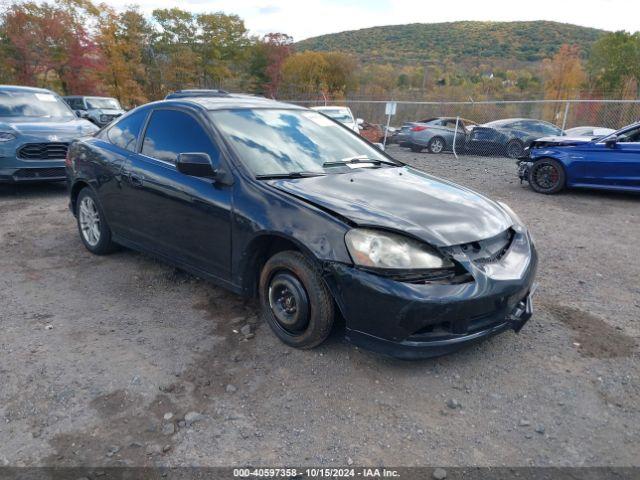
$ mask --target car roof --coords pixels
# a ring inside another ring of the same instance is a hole
[[[115,99],[115,97],[104,96],[94,95],[70,95],[62,97],[66,99],[77,98],[81,98],[100,99]]]
[[[163,100],[158,102],[154,102],[155,105],[166,104],[195,104],[207,110],[242,109],[246,108],[299,109],[305,109],[297,105],[281,102],[257,96],[244,94],[226,94],[226,95],[214,97],[187,97]]]
[[[41,88],[33,87],[22,86],[12,85],[0,85],[0,91],[28,92],[39,93],[43,93],[56,94],[50,90]]]

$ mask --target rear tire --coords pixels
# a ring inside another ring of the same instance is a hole
[[[524,154],[524,146],[522,142],[518,140],[512,140],[508,142],[506,148],[506,152],[508,157],[514,159],[521,158]]]
[[[108,225],[102,208],[94,191],[90,187],[85,187],[80,192],[76,201],[76,216],[78,228],[81,240],[86,248],[92,253],[99,255],[107,254],[112,252],[117,249],[117,245],[111,240],[111,231]]]
[[[566,183],[566,175],[563,167],[561,163],[554,159],[548,158],[544,158],[533,163],[528,173],[528,180],[531,187],[534,191],[544,194],[554,194],[564,190]]]
[[[285,251],[276,254],[267,261],[260,275],[259,288],[262,317],[279,339],[284,343],[295,348],[310,349],[322,343],[330,334],[334,319],[334,302],[316,266],[301,253],[296,251]]]
[[[433,154],[437,154],[441,153],[445,150],[446,144],[445,140],[441,137],[434,137],[429,141],[428,148],[429,152]]]

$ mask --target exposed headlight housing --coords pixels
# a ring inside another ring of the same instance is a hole
[[[372,229],[358,228],[347,232],[345,239],[348,250],[354,263],[359,266],[379,270],[401,271],[443,269],[453,268],[454,264],[427,245],[413,239],[394,233]]]
[[[12,133],[8,132],[0,132],[0,142],[8,142],[13,140],[16,139],[16,135]]]

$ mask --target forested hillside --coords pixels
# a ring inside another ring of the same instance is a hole
[[[507,60],[522,62],[536,62],[553,56],[563,44],[578,45],[585,56],[594,42],[606,32],[601,30],[547,21],[515,22],[486,22],[465,21],[446,23],[397,25],[376,27],[324,35],[301,41],[295,44],[297,51],[339,51],[355,54],[362,63],[387,63],[405,65],[428,62],[456,61],[462,63],[494,59],[498,61]]]

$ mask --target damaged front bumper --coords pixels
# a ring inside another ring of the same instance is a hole
[[[494,264],[478,264],[460,255],[455,258],[474,278],[461,284],[411,283],[398,281],[342,264],[333,264],[328,267],[326,280],[346,321],[346,338],[361,347],[398,358],[413,359],[434,357],[450,353],[506,330],[519,331],[533,314],[532,296],[535,290],[535,277],[537,266],[537,254],[528,233],[517,233],[506,255]]]
[[[520,183],[524,182],[529,180],[529,173],[533,163],[531,160],[518,160],[518,176],[520,180]]]

